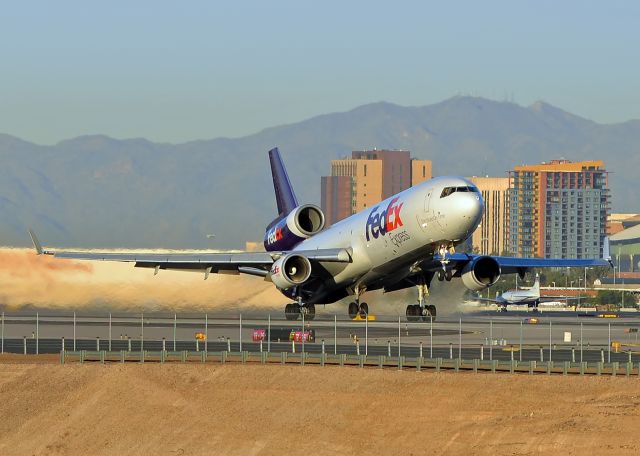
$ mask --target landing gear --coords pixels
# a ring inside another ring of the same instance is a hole
[[[426,298],[429,294],[427,281],[428,283],[431,278],[426,278],[422,277],[417,285],[418,289],[418,304],[408,305],[406,309],[406,317],[409,322],[426,321],[431,321],[435,320],[436,314],[436,307],[433,305],[426,305]],[[444,270],[439,272],[441,272],[444,280],[446,277]]]
[[[355,301],[349,303],[348,308],[348,313],[350,318],[354,319],[359,316],[360,318],[364,319],[368,318],[369,312],[368,304],[365,302],[360,303],[360,295],[365,291],[365,288],[358,285],[354,289],[353,291],[355,295]]]
[[[296,320],[299,318],[300,314],[300,305],[299,307],[297,303],[293,303],[291,304],[287,304],[285,307],[285,316],[287,320]]]
[[[449,269],[446,270],[444,269],[438,271],[438,280],[441,281],[451,281],[453,277],[453,271]]]
[[[355,302],[350,302],[348,306],[348,313],[350,318],[352,319],[356,317],[358,313],[358,304]]]
[[[422,310],[421,306],[416,304],[417,305],[408,305],[406,309],[406,313],[407,321],[412,322],[416,322],[421,320],[422,316]]]
[[[300,318],[303,312],[305,316],[305,319],[310,321],[314,319],[316,314],[315,310],[315,306],[312,304],[306,305],[302,305],[298,303],[292,303],[285,306],[285,316],[287,320],[294,321]]]
[[[314,319],[316,314],[315,311],[315,305],[311,304],[310,304],[306,306],[301,310],[305,311],[305,318],[309,321],[315,320]]]
[[[353,319],[357,317],[358,315],[362,318],[366,318],[369,313],[368,304],[364,302],[362,303],[356,302],[350,302],[348,308],[348,313],[350,318]]]
[[[360,304],[359,309],[359,313],[362,319],[363,318],[367,318],[367,317],[369,313],[368,304],[365,302],[361,303]]]
[[[436,307],[433,305],[427,305],[423,308],[418,304],[414,305],[408,305],[406,309],[406,317],[409,322],[428,321],[435,320],[436,316]]]

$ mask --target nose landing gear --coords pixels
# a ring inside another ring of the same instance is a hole
[[[438,280],[441,281],[451,281],[453,276],[453,271],[449,269],[438,270]]]

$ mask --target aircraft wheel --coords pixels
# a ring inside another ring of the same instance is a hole
[[[438,273],[438,280],[440,281],[444,281],[445,277],[445,274],[443,270],[439,270]]]
[[[295,304],[287,304],[285,307],[285,315],[287,320],[297,320],[300,315],[299,307]]]
[[[418,305],[408,305],[406,309],[406,316],[408,321],[410,322],[414,322],[419,320],[420,318],[420,306]]]
[[[364,302],[360,304],[359,309],[360,316],[363,318],[365,318],[367,317],[369,313],[368,304],[365,302]]]
[[[316,315],[315,309],[315,305],[311,304],[307,306],[306,305],[307,312],[304,318],[310,321],[314,320],[314,319]]]
[[[413,305],[408,305],[406,308],[406,312],[405,312],[407,320],[410,321],[412,321],[413,315]]]
[[[352,319],[356,317],[358,313],[359,307],[357,303],[355,302],[350,302],[348,308],[348,313],[350,318]]]
[[[436,316],[436,306],[434,305],[428,305],[427,307],[426,305],[427,313],[427,318],[435,320]]]
[[[446,281],[451,281],[453,276],[453,274],[451,270],[447,270],[445,274],[445,277]]]

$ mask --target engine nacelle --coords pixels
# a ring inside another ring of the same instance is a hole
[[[303,205],[297,207],[285,217],[271,224],[266,233],[264,241],[264,246],[267,251],[273,251],[290,250],[303,240],[319,232],[324,228],[325,222],[325,217],[321,209],[314,205]]]
[[[278,289],[285,290],[295,286],[301,285],[309,279],[312,267],[310,261],[306,257],[293,253],[291,253],[278,259],[272,266],[270,272],[271,280]]]
[[[475,291],[481,291],[495,284],[500,279],[501,271],[499,264],[494,258],[486,256],[481,256],[470,262],[464,267],[461,273],[461,277],[464,285],[469,289]]]

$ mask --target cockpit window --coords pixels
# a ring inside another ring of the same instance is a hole
[[[442,191],[440,198],[444,198],[450,195],[455,192],[471,192],[478,193],[478,189],[476,187],[470,186],[461,186],[457,187],[445,187]]]

